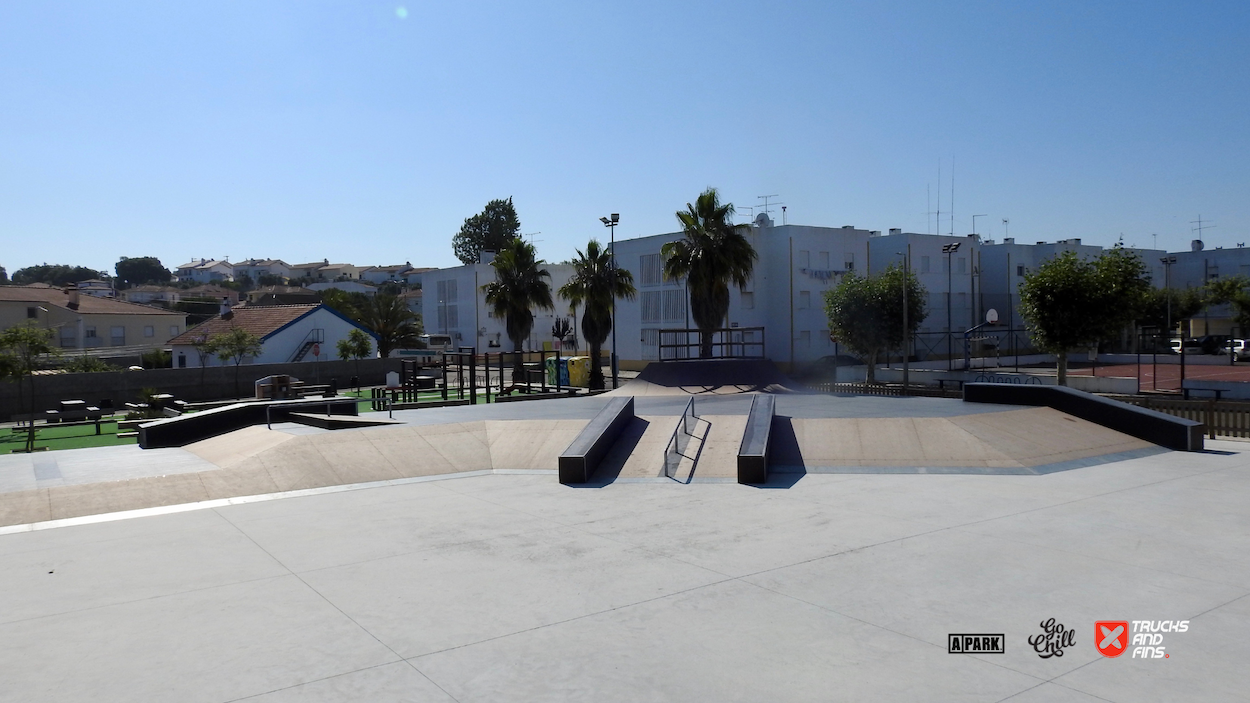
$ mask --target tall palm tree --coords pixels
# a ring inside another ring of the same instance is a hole
[[[584,253],[578,250],[573,261],[574,273],[568,282],[559,289],[559,296],[570,302],[571,306],[584,306],[581,324],[583,335],[589,346],[591,362],[590,389],[604,389],[604,378],[600,362],[600,349],[613,327],[612,307],[614,298],[635,299],[636,293],[631,272],[613,266],[611,252],[603,249],[598,241],[591,239]]]
[[[550,284],[545,280],[550,278],[548,271],[542,268],[544,261],[536,259],[535,247],[519,238],[510,241],[496,256],[491,265],[494,267],[496,280],[482,286],[491,316],[505,320],[506,332],[514,347],[514,379],[520,379],[523,369],[522,358],[519,353],[532,328],[534,319],[532,308],[553,310],[553,302]]]
[[[402,299],[392,295],[379,293],[366,305],[359,310],[360,322],[376,334],[379,353],[382,358],[387,358],[394,349],[415,345],[421,332],[416,316],[407,306]]]
[[[717,189],[709,187],[684,211],[678,211],[676,215],[682,227],[684,239],[665,244],[661,249],[666,277],[675,279],[686,277],[692,316],[700,332],[700,358],[709,358],[712,354],[713,330],[722,327],[729,305],[729,282],[734,283],[741,290],[749,280],[758,256],[745,235],[750,226],[732,224],[734,208],[731,203],[720,204]]]

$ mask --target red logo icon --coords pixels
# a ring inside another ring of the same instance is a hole
[[[1114,658],[1119,656],[1126,651],[1129,641],[1129,621],[1099,621],[1094,624],[1096,629],[1095,640],[1096,648],[1105,657]]]

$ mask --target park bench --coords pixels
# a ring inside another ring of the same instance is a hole
[[[1223,394],[1227,393],[1234,397],[1250,397],[1250,383],[1235,381],[1224,381],[1201,379],[1185,379],[1182,384],[1182,390],[1185,399],[1189,399],[1191,392],[1195,391],[1213,394],[1216,400],[1222,399]]]

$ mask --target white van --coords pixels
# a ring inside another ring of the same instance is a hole
[[[454,351],[453,341],[450,335],[442,334],[424,334],[420,336],[420,340],[426,345],[426,349],[433,351]]]

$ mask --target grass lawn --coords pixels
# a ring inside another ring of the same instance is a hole
[[[138,443],[136,438],[117,438],[117,421],[106,421],[101,423],[101,435],[95,435],[95,425],[84,425],[65,427],[36,425],[36,446],[38,448],[46,447],[50,450],[111,446]],[[26,432],[15,433],[9,428],[0,428],[0,454],[7,454],[25,448]]]

